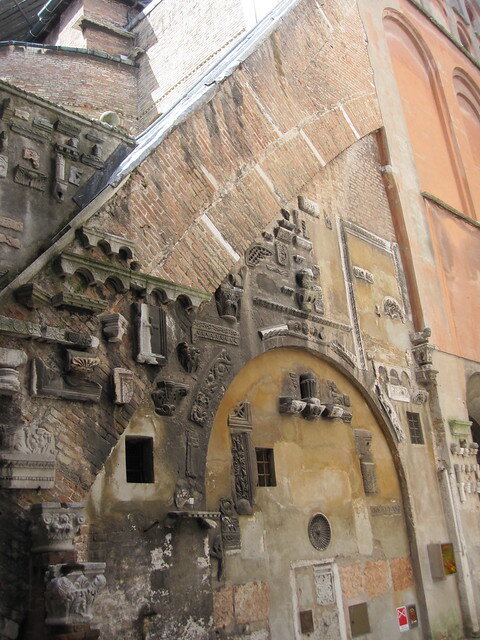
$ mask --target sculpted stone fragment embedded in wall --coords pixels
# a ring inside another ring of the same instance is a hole
[[[299,381],[299,386],[302,398],[301,400],[286,396],[279,397],[279,412],[285,414],[299,414],[304,418],[310,420],[321,417],[326,418],[340,418],[345,422],[351,422],[352,418],[352,414],[349,409],[350,405],[350,400],[348,396],[339,392],[337,385],[333,381],[329,380],[322,382],[322,393],[318,394],[318,385],[316,376],[312,373],[300,374]],[[316,397],[320,394],[320,398]]]
[[[241,298],[243,293],[243,289],[228,283],[223,283],[216,291],[215,296],[218,313],[220,317],[231,322],[237,322],[240,318],[240,310]]]
[[[223,348],[215,359],[207,373],[200,389],[197,393],[193,402],[191,412],[191,419],[202,427],[207,425],[212,418],[215,407],[215,400],[221,396],[225,391],[225,387],[221,381],[228,376],[232,369],[233,365],[231,357]]]
[[[22,350],[5,348],[0,348],[0,395],[12,395],[18,393],[20,389],[19,372],[16,370],[26,364],[27,356]]]
[[[364,488],[366,494],[376,494],[378,490],[377,485],[376,464],[375,464],[371,450],[372,435],[369,431],[361,429],[354,430],[356,450],[360,460],[361,470]]]
[[[184,370],[188,373],[195,373],[199,367],[200,357],[200,349],[192,345],[190,345],[186,342],[180,342],[177,347],[177,353],[179,361]]]
[[[32,541],[32,552],[37,553],[42,552],[65,551],[74,550],[74,541],[80,530],[81,525],[86,522],[84,503],[52,503],[46,502],[33,505],[30,510],[32,523],[31,529]]]
[[[106,586],[106,580],[104,576],[105,563],[84,563],[71,565],[65,564],[49,565],[46,575],[45,604],[47,613],[46,624],[50,626],[84,625],[90,623],[93,617],[92,609],[97,593]]]
[[[159,415],[166,416],[172,416],[175,412],[178,405],[182,398],[186,396],[189,390],[188,386],[181,383],[167,380],[157,382],[157,389],[151,394],[155,406],[155,410]]]
[[[120,313],[105,313],[97,315],[102,327],[102,331],[108,342],[115,343],[121,342],[124,334],[128,326],[128,322]]]

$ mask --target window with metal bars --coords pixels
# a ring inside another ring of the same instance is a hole
[[[407,411],[407,420],[409,429],[411,444],[424,444],[424,440],[420,418],[419,414],[415,412],[411,412]]]
[[[125,445],[126,463],[126,479],[127,483],[154,483],[153,460],[153,439],[150,437],[126,437]]]
[[[256,448],[258,482],[258,486],[262,487],[271,486],[276,486],[274,463],[273,449],[265,448]]]

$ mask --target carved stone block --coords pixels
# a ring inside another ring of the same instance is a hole
[[[107,232],[84,226],[78,233],[81,241],[85,248],[90,248],[96,246],[100,246],[107,255],[122,255],[126,258],[130,259],[134,259],[134,241]]]
[[[53,436],[44,429],[40,427],[20,426],[10,430],[4,429],[2,435],[2,450],[0,450],[0,487],[7,489],[44,489],[53,488],[55,481],[55,445]]]
[[[101,386],[95,382],[91,382],[84,374],[92,371],[96,364],[94,364],[94,358],[82,352],[76,352],[82,355],[77,356],[70,363],[71,371],[64,377],[48,368],[40,358],[35,358],[32,364],[32,377],[31,388],[32,394],[36,396],[59,397],[70,400],[99,402],[101,392]]]
[[[225,550],[230,550],[239,549],[241,546],[241,538],[239,520],[232,499],[226,498],[220,500],[221,528],[221,533],[223,548]]]
[[[51,302],[54,307],[86,311],[92,313],[105,310],[108,304],[106,301],[100,299],[64,291],[56,294],[52,297]]]
[[[365,493],[368,494],[376,494],[378,490],[377,483],[376,467],[371,450],[372,433],[366,430],[358,429],[354,430],[355,438],[356,450],[360,460],[361,470]]]
[[[255,244],[248,249],[246,253],[245,262],[248,266],[253,267],[257,266],[262,260],[270,258],[274,254],[270,248],[260,244]]]
[[[17,368],[23,366],[27,360],[27,356],[22,350],[5,348],[0,348],[0,395],[12,395],[18,393],[20,389],[20,383]]]
[[[384,315],[389,317],[393,320],[400,320],[401,322],[405,322],[405,319],[403,311],[400,305],[393,297],[388,296],[384,298],[382,305]]]
[[[93,617],[92,610],[96,596],[106,585],[106,580],[104,576],[105,563],[89,563],[75,564],[65,564],[49,565],[46,575],[45,604],[47,613],[46,624],[50,626],[84,625],[90,623]]]
[[[159,415],[166,416],[172,416],[174,413],[181,399],[187,395],[189,388],[187,385],[172,381],[167,380],[163,381],[157,382],[157,389],[151,394],[155,405],[155,410]]]
[[[190,478],[195,478],[199,475],[200,459],[200,443],[198,435],[193,432],[190,429],[187,433],[186,458],[186,475]]]
[[[304,410],[306,406],[306,402],[287,396],[282,396],[278,398],[279,402],[279,413],[292,415],[297,414],[301,414]]]
[[[116,343],[121,341],[128,326],[128,322],[120,313],[104,313],[97,316],[102,326],[102,331],[104,335],[108,340],[108,342]]]
[[[40,191],[45,191],[47,187],[48,179],[47,175],[43,174],[43,173],[32,168],[29,168],[17,165],[14,170],[14,182],[24,186],[27,186]]]
[[[41,290],[39,286],[33,283],[30,283],[17,288],[14,293],[15,299],[21,304],[30,309],[37,309],[50,303],[50,297]]]
[[[236,427],[244,429],[252,429],[252,419],[251,402],[240,402],[230,411],[228,419],[228,423],[229,427]]]
[[[240,342],[239,332],[235,329],[227,327],[224,327],[201,321],[196,321],[192,327],[192,340],[195,341],[198,339],[204,339],[238,346]]]
[[[54,503],[46,502],[32,505],[30,512],[32,523],[31,529],[32,541],[32,552],[37,553],[42,552],[69,551],[74,549],[74,541],[80,530],[81,525],[86,522],[84,503]]]
[[[113,368],[113,377],[115,397],[115,404],[125,404],[130,402],[133,396],[134,388],[134,375],[132,371],[122,368]]]

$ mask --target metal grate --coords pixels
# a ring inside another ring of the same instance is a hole
[[[273,449],[263,448],[256,448],[258,482],[258,486],[264,487],[269,486],[276,486],[274,466]]]
[[[420,418],[419,414],[415,412],[407,412],[407,420],[409,429],[411,444],[424,444],[424,440]]]

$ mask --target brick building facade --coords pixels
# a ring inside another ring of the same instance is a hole
[[[0,639],[284,640],[368,638],[454,640],[479,636],[480,355],[478,344],[478,293],[479,5],[474,0],[401,0],[161,1],[77,0],[46,3],[51,21],[40,25],[27,13],[31,35],[12,29],[19,16],[4,17],[9,39],[0,43],[0,406]]]

